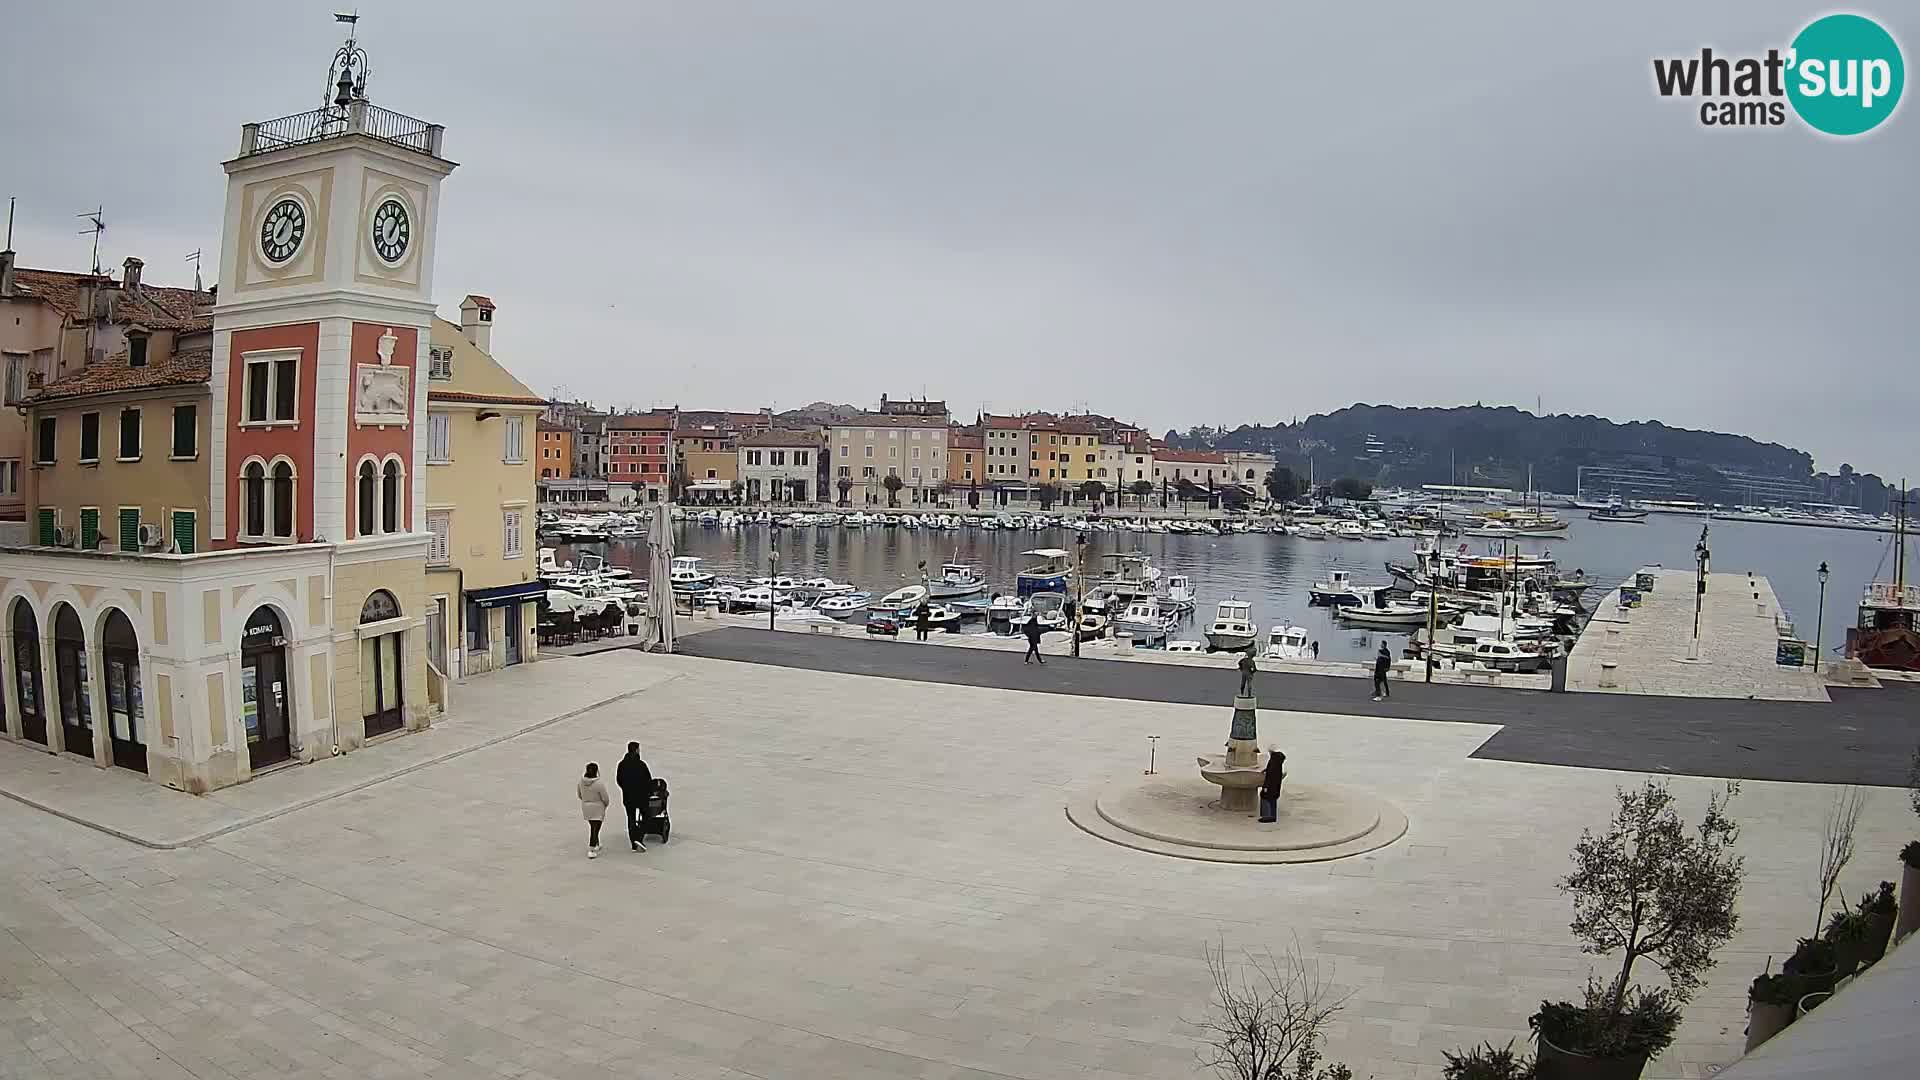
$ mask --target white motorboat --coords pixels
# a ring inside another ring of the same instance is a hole
[[[1317,582],[1309,588],[1311,603],[1322,605],[1350,605],[1362,603],[1364,597],[1352,582],[1350,570],[1332,569],[1326,582]]]
[[[678,556],[673,558],[670,567],[670,585],[672,590],[680,592],[697,592],[711,588],[717,579],[715,574],[700,569],[702,558],[691,556]]]
[[[1366,529],[1358,521],[1339,521],[1332,527],[1331,534],[1335,539],[1359,541],[1367,539]]]
[[[1317,523],[1309,522],[1300,525],[1295,528],[1292,534],[1302,539],[1313,540],[1328,540],[1328,530],[1322,525]]]
[[[1162,571],[1153,565],[1149,556],[1139,553],[1111,553],[1100,556],[1107,564],[1101,571],[1100,584],[1113,594],[1127,600],[1153,595],[1157,590]]]
[[[1244,651],[1254,646],[1258,637],[1258,628],[1251,619],[1251,603],[1230,598],[1218,603],[1216,616],[1206,632],[1207,643],[1213,650],[1228,651]]]
[[[1007,594],[996,594],[991,598],[987,608],[989,622],[1010,622],[1022,614],[1025,605],[1019,597]]]
[[[1520,535],[1518,530],[1502,522],[1494,521],[1489,521],[1482,525],[1463,530],[1463,535],[1480,538],[1514,538]]]
[[[1028,621],[1038,621],[1043,633],[1068,629],[1064,608],[1067,597],[1063,593],[1051,592],[1033,593],[1027,597],[1021,614],[1011,621],[1016,631],[1023,631]]]
[[[858,590],[852,584],[838,583],[829,578],[817,577],[803,580],[798,583],[798,591],[817,597],[827,597],[844,595],[853,593]]]
[[[987,583],[986,578],[970,565],[959,563],[948,563],[943,565],[939,578],[930,580],[928,584],[930,595],[936,598],[953,598],[969,596],[983,591]]]
[[[1175,626],[1175,620],[1163,612],[1157,599],[1150,597],[1129,602],[1123,612],[1112,620],[1111,625],[1116,635],[1126,635],[1137,641],[1156,641],[1169,638]]]
[[[1109,622],[1105,615],[1090,612],[1080,615],[1077,621],[1077,632],[1081,641],[1094,640],[1105,636]]]
[[[835,619],[827,613],[813,607],[784,607],[777,610],[774,616],[775,626],[837,625]]]
[[[943,604],[933,603],[928,606],[928,624],[930,629],[948,632],[958,632],[963,614],[956,609]],[[916,615],[912,612],[908,612],[905,617],[913,621]]]
[[[1172,614],[1181,614],[1192,611],[1196,604],[1196,594],[1189,577],[1185,575],[1170,575],[1167,579],[1167,591],[1160,601],[1163,608]]]
[[[871,609],[877,612],[909,613],[928,599],[928,588],[919,584],[912,584],[886,594],[878,600],[871,603]]]
[[[1305,661],[1313,659],[1310,639],[1305,628],[1277,623],[1269,631],[1267,645],[1263,655],[1268,659]]]
[[[755,577],[751,583],[757,586],[770,586],[775,592],[783,597],[799,588],[800,584],[794,577],[784,575],[771,578],[763,577]]]
[[[1173,640],[1168,643],[1166,651],[1170,653],[1203,653],[1206,647],[1204,642],[1189,640]]]
[[[740,590],[731,600],[732,610],[766,611],[773,607],[787,604],[789,597],[764,584]]]
[[[872,598],[871,592],[857,591],[820,598],[815,606],[821,613],[837,618],[843,618],[867,609]]]
[[[1379,629],[1400,628],[1426,625],[1431,613],[1426,605],[1417,605],[1396,601],[1388,601],[1376,597],[1376,603],[1340,606],[1335,614],[1343,625]]]

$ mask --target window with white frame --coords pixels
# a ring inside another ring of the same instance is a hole
[[[21,493],[19,472],[21,463],[19,459],[0,460],[0,496],[16,496]]]
[[[430,541],[428,555],[428,565],[446,566],[450,559],[449,550],[450,528],[450,511],[428,511],[427,519]]]
[[[503,458],[504,463],[516,464],[524,462],[523,450],[525,417],[513,416],[505,418]]]
[[[428,428],[429,442],[427,458],[430,463],[445,463],[450,461],[450,416],[446,413],[428,412]]]
[[[298,394],[298,354],[267,354],[245,357],[245,371],[243,423],[254,424],[295,423]]]
[[[29,354],[25,352],[6,352],[4,356],[4,404],[13,405],[19,402],[24,395]]]
[[[794,451],[793,458],[793,463],[798,466],[803,466],[809,464],[809,458],[810,452],[803,450]]]
[[[521,530],[522,512],[518,510],[505,510],[503,514],[503,558],[519,558],[522,553],[522,543]]]

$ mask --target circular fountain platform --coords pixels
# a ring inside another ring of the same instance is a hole
[[[1408,820],[1398,808],[1364,790],[1334,785],[1286,782],[1276,823],[1260,823],[1254,814],[1220,808],[1220,788],[1197,775],[1156,774],[1117,782],[1067,805],[1067,817],[1083,830],[1109,842],[1143,851],[1196,860],[1256,864],[1300,863],[1346,858],[1386,846],[1407,832]]]

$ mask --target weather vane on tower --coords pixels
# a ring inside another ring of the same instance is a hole
[[[344,112],[352,102],[366,100],[366,87],[371,68],[366,51],[358,45],[356,40],[358,16],[356,12],[335,12],[334,19],[349,26],[348,38],[336,52],[330,65],[327,88],[323,95],[323,108],[332,107]]]

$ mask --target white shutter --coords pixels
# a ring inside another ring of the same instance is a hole
[[[428,525],[431,536],[428,561],[430,565],[446,565],[449,561],[450,516],[446,511],[428,513]]]
[[[429,413],[429,436],[430,440],[429,461],[442,462],[449,460],[450,439],[449,416],[444,413]]]
[[[512,463],[524,461],[522,452],[524,417],[508,417],[505,424],[505,443],[503,460]]]

